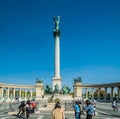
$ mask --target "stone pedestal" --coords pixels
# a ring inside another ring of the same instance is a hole
[[[36,99],[41,99],[44,94],[44,87],[43,83],[36,83]]]
[[[73,84],[75,85],[73,86],[74,88],[74,98],[82,98],[82,83],[78,82]]]
[[[63,89],[62,88],[62,79],[59,77],[53,77],[53,81],[52,79],[53,84],[53,88],[51,89],[55,90],[55,85],[57,84],[59,86],[59,90]]]

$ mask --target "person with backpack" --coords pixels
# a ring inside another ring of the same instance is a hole
[[[78,101],[75,101],[75,105],[72,107],[74,107],[75,115],[75,119],[81,119],[81,111],[80,106]]]
[[[35,109],[37,106],[36,102],[34,101],[31,102],[32,108],[31,113],[35,113]]]
[[[94,108],[90,101],[91,100],[86,100],[86,106],[82,108],[86,111],[87,114],[86,119],[92,119],[92,117],[94,113]]]

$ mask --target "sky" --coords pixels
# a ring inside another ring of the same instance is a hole
[[[73,78],[81,77],[83,84],[98,84],[105,83],[120,82],[120,0],[0,0],[0,83],[20,84],[27,85],[35,85],[37,77],[43,79],[45,85],[47,84],[52,86],[52,79],[54,75],[54,43],[53,30],[54,28],[53,17],[60,15],[60,22],[59,26],[61,31],[60,38],[60,73],[62,80],[62,86],[68,86],[73,87]]]

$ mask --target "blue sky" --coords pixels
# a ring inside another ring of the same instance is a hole
[[[83,84],[87,84],[106,83],[116,82],[120,81],[120,0],[56,0],[1,0],[0,3],[0,82],[3,83],[21,84],[30,85],[34,85],[37,77],[43,78],[45,84],[52,85],[52,78],[54,74],[54,44],[53,31],[54,25],[53,20],[53,16],[58,16],[59,14],[61,18],[60,23],[61,34],[60,39],[60,53],[61,57],[60,60],[62,83],[64,85],[69,85],[71,88],[73,85],[73,78],[78,78],[76,77],[81,76]]]

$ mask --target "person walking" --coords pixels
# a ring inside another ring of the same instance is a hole
[[[25,101],[21,101],[21,103],[19,107],[18,106],[19,110],[19,111],[17,115],[19,117],[24,117],[25,115]]]
[[[31,101],[29,100],[27,100],[26,107],[26,118],[29,119],[30,114],[32,106],[31,105]]]
[[[114,101],[113,99],[112,104],[113,111],[115,111],[117,105],[115,99]]]
[[[72,107],[74,107],[75,115],[75,119],[81,119],[81,113],[80,106],[78,101],[76,101],[74,106]]]
[[[94,117],[96,114],[96,102],[93,98],[93,102],[92,102],[94,109]]]
[[[86,100],[86,105],[83,109],[85,110],[87,114],[86,119],[92,119],[92,117],[94,113],[94,108],[90,101],[88,100]]]
[[[56,102],[54,109],[52,111],[52,119],[65,119],[64,111],[61,109],[61,106],[60,102]]]

